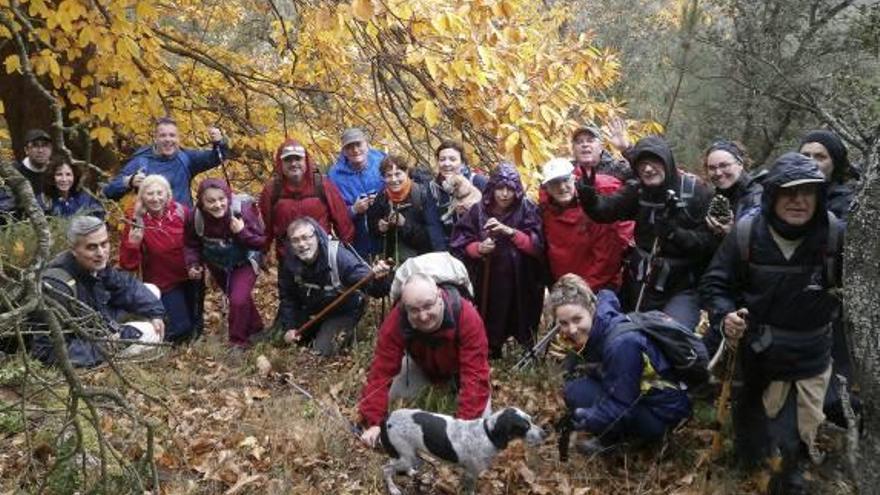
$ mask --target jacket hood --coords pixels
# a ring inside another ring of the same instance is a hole
[[[593,323],[589,335],[587,346],[587,351],[592,355],[600,356],[604,345],[606,337],[611,330],[624,315],[622,312],[619,300],[614,292],[610,290],[605,289],[598,291],[597,298],[596,312],[593,317]]]
[[[200,183],[197,190],[197,206],[199,209],[203,209],[201,199],[203,194],[207,189],[212,188],[223,190],[227,198],[228,203],[227,212],[227,216],[229,216],[232,202],[232,191],[230,186],[225,180],[217,178],[207,178]]]
[[[646,156],[653,156],[659,158],[664,165],[665,179],[663,190],[671,189],[675,191],[675,182],[678,174],[677,169],[672,151],[665,139],[658,136],[653,135],[642,138],[638,141],[629,154],[631,167],[634,175],[638,179],[637,164],[640,159]]]
[[[514,208],[521,203],[524,197],[524,189],[518,172],[514,165],[507,162],[503,162],[494,170],[490,176],[483,195],[482,201],[485,208],[489,209],[494,202],[494,191],[499,188],[505,186],[511,188],[515,194],[515,200],[512,207]]]
[[[796,152],[790,152],[781,156],[776,160],[762,180],[763,190],[761,201],[762,213],[774,229],[786,238],[796,238],[801,236],[819,222],[825,221],[827,204],[826,191],[828,185],[814,160]],[[817,183],[819,187],[816,200],[816,208],[812,219],[805,225],[798,228],[794,228],[784,222],[776,216],[774,207],[781,186],[795,181],[812,181]]]
[[[833,132],[826,130],[813,130],[804,135],[800,142],[799,149],[808,143],[818,143],[823,145],[828,152],[832,160],[833,166],[833,170],[830,178],[830,182],[844,183],[849,177],[858,175],[858,171],[854,169],[849,160],[846,146],[840,138]]]

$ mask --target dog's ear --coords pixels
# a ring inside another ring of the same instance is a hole
[[[517,410],[513,408],[506,408],[498,417],[492,430],[492,436],[494,441],[502,448],[506,447],[507,443],[516,438],[523,438],[531,427],[530,421]]]

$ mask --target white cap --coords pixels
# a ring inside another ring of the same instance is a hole
[[[304,147],[296,145],[289,145],[284,147],[281,151],[279,158],[282,159],[286,158],[290,156],[294,156],[305,157],[305,152]]]
[[[542,186],[554,180],[570,176],[572,175],[574,168],[570,160],[563,158],[554,158],[545,163],[542,169]]]

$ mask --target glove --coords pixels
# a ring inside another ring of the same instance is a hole
[[[589,182],[587,177],[582,177],[580,181],[576,182],[576,188],[579,200],[581,204],[589,207],[594,205],[597,201],[597,193],[593,184]]]
[[[572,416],[572,423],[575,430],[585,430],[587,427],[588,408],[576,408]]]

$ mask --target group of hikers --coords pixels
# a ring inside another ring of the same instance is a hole
[[[503,162],[485,174],[471,170],[460,142],[445,140],[435,150],[436,171],[423,170],[404,157],[374,149],[362,128],[343,131],[339,156],[324,175],[301,142],[288,138],[274,152],[274,172],[257,198],[234,192],[224,179],[202,179],[193,202],[191,184],[196,174],[222,164],[230,150],[219,130],[210,129],[211,149],[181,150],[175,121],[161,118],[155,126],[154,144],[139,151],[103,189],[105,198],[137,197],[121,235],[118,269],[111,266],[109,235],[98,200],[78,188],[79,173],[69,164],[52,156],[52,141],[44,131],[29,131],[20,171],[28,178],[47,213],[72,216],[68,233],[70,248],[53,261],[42,275],[47,293],[75,312],[77,305],[90,307],[132,354],[140,343],[186,341],[201,333],[205,271],[228,299],[228,335],[231,352],[239,354],[276,328],[286,343],[307,346],[322,356],[332,357],[349,346],[368,299],[392,295],[390,307],[377,331],[373,359],[359,404],[362,441],[375,447],[390,401],[416,396],[424,386],[444,385],[457,393],[457,418],[476,419],[491,412],[490,362],[502,356],[511,337],[522,350],[532,349],[544,313],[570,348],[563,396],[575,428],[593,434],[575,444],[581,453],[593,455],[629,442],[656,443],[692,415],[692,402],[678,357],[670,355],[667,336],[698,347],[701,355],[735,356],[738,374],[733,406],[736,457],[745,468],[756,468],[778,453],[784,461],[772,484],[776,493],[806,493],[804,471],[814,452],[818,425],[827,419],[844,425],[837,374],[852,378],[839,298],[843,232],[858,175],[839,136],[823,129],[806,133],[797,147],[754,174],[745,147],[727,139],[710,144],[703,155],[704,179],[678,168],[670,145],[660,136],[648,136],[631,145],[621,124],[579,126],[570,136],[572,158],[555,158],[544,164],[537,204],[527,197],[519,171]],[[253,298],[254,286],[272,249],[278,262],[278,312],[273,326],[264,324]],[[81,329],[67,333],[67,355],[75,365],[92,366],[107,358],[108,345],[88,338]],[[48,364],[57,360],[59,350],[47,335],[35,335],[29,351]],[[710,323],[702,339],[692,339],[703,309]],[[614,159],[604,143],[615,146],[624,159]]]

